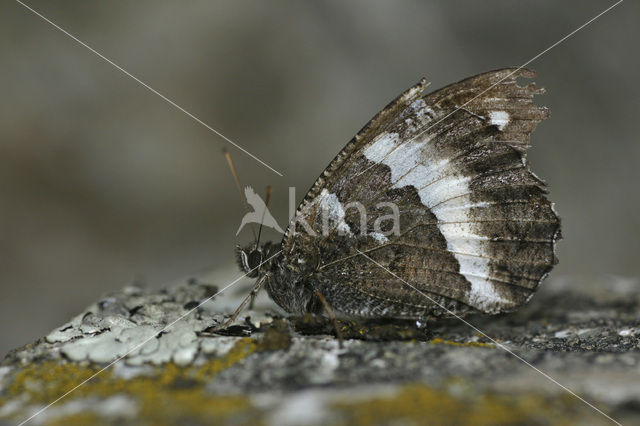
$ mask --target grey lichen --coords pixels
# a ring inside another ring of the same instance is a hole
[[[219,322],[224,317],[219,314],[212,314],[206,309],[193,309],[217,291],[215,286],[192,282],[165,292],[151,293],[137,287],[126,287],[121,292],[107,296],[88,308],[69,322],[54,330],[45,338],[46,342],[54,344],[57,351],[68,359],[75,362],[86,361],[102,364],[106,364],[125,356],[124,362],[128,365],[141,365],[146,363],[160,365],[170,362],[183,366],[191,364],[199,353],[208,354],[218,352],[218,347],[213,340],[198,338],[197,333]]]

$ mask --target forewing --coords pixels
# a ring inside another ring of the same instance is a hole
[[[309,277],[309,284],[321,290],[333,308],[344,313],[369,316],[413,317],[442,311],[439,304],[455,312],[474,310],[491,313],[513,310],[527,301],[556,262],[554,247],[559,235],[559,220],[545,194],[545,184],[530,171],[526,156],[530,133],[548,114],[546,109],[533,104],[533,95],[544,92],[532,83],[525,86],[516,84],[517,77],[534,77],[532,70],[504,69],[478,75],[423,96],[424,80],[402,94],[375,117],[350,141],[318,179],[301,204],[296,215],[296,227],[288,229],[283,241],[283,248],[291,262],[317,258],[317,269]],[[378,220],[392,212],[389,202],[397,206],[400,214],[399,232],[391,233],[393,220]],[[361,223],[361,212],[353,206],[354,201],[365,207],[366,221]],[[315,235],[311,235],[300,225],[303,221],[309,224]],[[425,297],[401,281],[406,281],[430,298]]]

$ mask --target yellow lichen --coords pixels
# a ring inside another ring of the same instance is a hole
[[[100,367],[55,361],[45,361],[26,366],[16,373],[7,389],[6,396],[0,399],[0,406],[13,398],[26,397],[26,404],[47,404],[73,389],[75,390],[59,403],[91,397],[100,399],[119,394],[129,395],[137,402],[139,409],[139,418],[152,424],[168,424],[191,419],[215,423],[237,413],[256,413],[247,398],[242,396],[217,396],[208,394],[205,390],[205,384],[217,374],[239,362],[255,351],[258,345],[252,339],[246,338],[239,340],[227,354],[221,357],[208,360],[200,366],[181,367],[173,363],[168,363],[153,369],[150,373],[127,379],[114,375],[110,368],[91,378],[94,374],[100,371]],[[92,414],[89,409],[88,413],[70,415],[55,419],[63,424],[88,424],[96,422],[85,422]],[[83,386],[76,387],[90,378]]]
[[[253,340],[249,338],[244,338],[239,340],[229,352],[224,356],[220,358],[210,360],[202,366],[196,367],[192,367],[187,370],[193,370],[194,378],[198,380],[208,379],[214,376],[221,371],[229,368],[249,355],[257,350],[257,343]],[[177,367],[182,371],[185,369]]]
[[[61,416],[50,420],[47,422],[47,426],[74,426],[76,425],[80,426],[85,425],[96,425],[98,426],[106,423],[100,419],[98,415],[94,413],[88,412],[83,413],[79,413]]]
[[[579,411],[584,409],[579,403],[561,398],[548,398],[538,395],[527,395],[523,396],[484,394],[473,398],[463,398],[455,397],[443,390],[438,390],[419,384],[405,386],[395,396],[369,399],[365,401],[337,403],[332,407],[341,412],[344,424],[364,425],[405,424],[455,425],[460,424],[487,425],[553,424],[573,424],[578,421],[575,417]],[[592,413],[581,412],[585,415],[592,416]]]
[[[445,344],[453,346],[476,347],[489,348],[493,348],[495,345],[487,343],[479,342],[468,342],[462,343],[449,340],[445,340],[441,338],[433,338],[428,342],[434,344]]]

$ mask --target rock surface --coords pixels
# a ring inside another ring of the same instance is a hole
[[[492,317],[475,316],[464,318],[478,330],[457,319],[431,321],[423,328],[407,322],[365,322],[340,321],[339,327],[346,340],[341,348],[331,322],[321,317],[287,317],[261,294],[255,309],[246,313],[222,335],[204,336],[200,332],[223,320],[226,312],[239,301],[230,291],[217,296],[218,286],[193,280],[156,293],[133,286],[107,296],[39,341],[10,352],[0,366],[0,424],[17,424],[31,417],[29,424],[292,424],[557,424],[611,424],[614,420],[627,425],[638,421],[640,413],[640,289],[636,283],[612,278],[595,284],[557,280],[547,282],[528,306],[517,313]],[[70,393],[42,412],[38,412],[72,389]]]

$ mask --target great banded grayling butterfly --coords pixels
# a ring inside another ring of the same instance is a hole
[[[560,236],[560,221],[546,195],[545,183],[530,171],[526,157],[531,131],[549,114],[546,108],[534,105],[533,96],[545,92],[533,83],[521,87],[515,79],[535,77],[534,71],[514,68],[485,72],[423,96],[424,80],[407,90],[380,111],[336,156],[305,195],[281,242],[237,248],[238,265],[250,276],[258,278],[251,296],[264,284],[270,297],[286,311],[294,314],[332,312],[339,316],[415,319],[452,313],[457,315],[473,312],[492,314],[511,311],[527,302],[556,263],[555,246]],[[399,222],[396,229],[378,219],[389,213],[381,204],[398,206]],[[366,220],[362,221],[358,209],[348,207],[355,201],[367,208]],[[430,297],[431,301],[404,283],[402,279]]]

